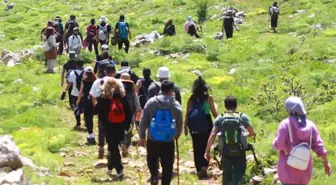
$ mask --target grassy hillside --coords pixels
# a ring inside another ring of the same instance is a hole
[[[162,65],[168,66],[172,73],[172,79],[180,86],[183,96],[184,106],[189,95],[192,83],[196,77],[192,71],[200,70],[211,88],[221,112],[224,111],[222,101],[226,95],[235,95],[239,99],[239,111],[246,112],[251,118],[258,135],[255,147],[265,166],[276,165],[277,153],[270,148],[279,122],[287,116],[283,107],[285,98],[290,95],[300,95],[307,105],[309,118],[316,123],[329,151],[329,158],[333,168],[336,169],[336,120],[334,114],[336,103],[335,97],[336,75],[335,57],[336,53],[336,2],[332,0],[287,0],[280,4],[279,34],[274,34],[269,31],[267,10],[273,1],[259,0],[230,0],[224,1],[216,0],[210,1],[207,14],[207,19],[202,25],[202,39],[198,40],[183,34],[183,25],[188,15],[192,15],[196,19],[201,0],[150,0],[146,1],[126,0],[116,0],[89,1],[79,0],[61,1],[16,0],[14,10],[4,11],[5,6],[0,4],[0,36],[0,49],[6,48],[15,52],[41,44],[39,40],[39,33],[49,19],[60,15],[65,23],[71,14],[76,15],[82,31],[92,18],[98,19],[102,14],[108,17],[110,24],[114,25],[120,14],[124,14],[131,27],[133,37],[142,33],[149,33],[154,30],[161,32],[165,21],[172,17],[178,32],[176,37],[162,39],[145,47],[132,49],[128,56],[112,47],[111,51],[118,62],[123,59],[128,59],[138,73],[145,67],[150,67],[155,72]],[[40,177],[35,173],[28,169],[27,173],[34,183],[67,184],[91,184],[93,177],[102,175],[102,170],[91,174],[80,174],[81,166],[90,166],[95,160],[95,147],[84,148],[80,146],[83,141],[83,134],[72,132],[70,127],[74,125],[72,113],[65,108],[67,102],[59,102],[59,96],[61,91],[59,74],[49,75],[43,74],[42,51],[22,65],[11,68],[0,66],[0,134],[12,134],[23,154],[31,158],[40,166],[48,167],[54,177]],[[241,32],[234,32],[234,40],[215,41],[212,37],[221,30],[221,21],[217,20],[223,7],[232,6],[248,14],[243,25],[239,25]],[[77,160],[72,158],[65,159],[58,154],[59,150],[65,147],[73,151],[81,149],[93,155],[78,157],[75,177],[66,179],[57,176],[65,160]],[[311,185],[328,185],[336,181],[336,176],[326,177],[320,160],[314,157],[315,166]],[[182,160],[190,160],[191,138],[182,136],[181,143]],[[197,184],[196,176],[191,175],[182,175],[183,184]],[[259,173],[254,164],[250,163],[248,169],[246,180]],[[178,52],[191,54],[186,58],[167,58],[165,55]],[[134,181],[146,175],[147,171],[137,172],[129,170]],[[86,60],[94,59],[93,54],[83,53]],[[22,84],[12,84],[19,78],[23,80]],[[227,74],[233,67],[237,71],[232,75]],[[60,60],[63,63],[67,57],[63,56]],[[218,15],[216,19],[210,19],[214,14]],[[268,185],[271,177],[263,183]],[[297,13],[297,10],[306,10],[302,13]]]

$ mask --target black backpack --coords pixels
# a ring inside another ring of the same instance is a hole
[[[76,76],[76,87],[78,90],[79,92],[80,90],[81,84],[83,76],[83,73],[85,72],[81,71],[79,75],[76,70],[75,72],[74,70],[74,72]]]
[[[146,80],[144,79],[140,79],[142,85],[140,89],[139,96],[139,100],[141,108],[144,109],[145,106],[148,100],[148,91],[149,87],[153,82],[153,80],[151,79]]]

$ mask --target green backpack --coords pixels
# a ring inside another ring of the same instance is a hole
[[[222,114],[220,119],[221,123],[220,129],[217,135],[218,135],[218,146],[223,156],[233,157],[238,156],[242,156],[244,155],[248,145],[247,141],[246,130],[242,124],[242,113],[226,113]]]

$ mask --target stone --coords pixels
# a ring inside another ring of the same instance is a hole
[[[308,16],[309,19],[310,17],[310,19],[315,17],[315,14],[314,13]]]
[[[234,75],[236,73],[237,69],[238,68],[234,68],[230,69],[230,71],[228,73],[228,75]]]
[[[2,174],[0,177],[0,185],[27,185],[28,183],[24,177],[24,174],[22,169],[18,169],[18,170],[11,171],[11,172],[6,174]]]
[[[299,14],[302,14],[306,12],[306,10],[297,10],[295,11]]]
[[[257,185],[261,183],[264,179],[264,177],[260,176],[254,176],[251,180],[250,178],[250,183],[253,185]]]
[[[264,168],[263,170],[265,175],[269,175],[277,172],[277,169],[275,168]]]
[[[103,168],[107,168],[107,165],[108,163],[106,159],[102,160],[100,160],[95,163],[94,165],[96,169]]]
[[[12,82],[12,84],[23,84],[23,80],[20,78]]]
[[[4,136],[0,136],[0,168],[5,167],[9,167],[15,170],[20,168],[24,165],[23,164],[20,158],[20,151],[19,149],[14,142],[12,136],[6,135]]]
[[[224,38],[224,34],[221,32],[220,32],[216,33],[216,35],[214,37],[215,40],[222,40]]]

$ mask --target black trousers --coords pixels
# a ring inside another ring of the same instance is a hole
[[[81,122],[80,115],[75,115],[76,121],[76,126],[80,126],[81,125],[80,120]],[[76,104],[78,97],[77,96],[73,96],[71,95],[73,103]]]
[[[116,169],[117,173],[118,173],[123,169],[122,160],[121,162],[121,157],[119,149],[119,142],[121,141],[117,140],[109,139],[108,144],[108,149],[110,153],[108,160],[108,168],[109,170]]]
[[[125,52],[128,53],[129,51],[130,42],[129,42],[128,38],[120,38],[118,42],[118,46],[119,50],[121,50],[123,45],[124,43],[125,45]]]
[[[200,172],[203,167],[207,168],[209,164],[209,160],[208,162],[204,157],[204,155],[209,137],[213,127],[213,123],[212,120],[211,115],[207,115],[207,120],[208,128],[209,128],[207,132],[203,133],[191,133],[193,147],[194,161],[197,172]]]
[[[84,117],[86,125],[87,130],[89,134],[92,134],[93,132],[93,122],[94,112],[93,105],[91,99],[83,98],[81,103],[84,110]]]
[[[98,118],[98,143],[99,147],[104,147],[106,139],[106,131],[102,124],[100,120]]]
[[[158,170],[157,161],[160,160],[162,168],[162,180],[161,184],[164,185],[170,185],[173,173],[174,157],[175,152],[174,154],[175,147],[174,142],[170,142],[168,143],[152,141],[153,140],[148,139],[147,142],[147,160],[148,166],[151,176],[152,180],[154,178],[158,178],[158,174],[159,174]]]
[[[233,28],[225,28],[225,32],[227,39],[234,37],[233,36]]]
[[[95,53],[97,57],[99,53],[98,52],[98,45],[97,41],[93,40],[91,41],[89,41],[88,45],[88,49],[91,53],[92,51],[92,47],[94,47]]]

